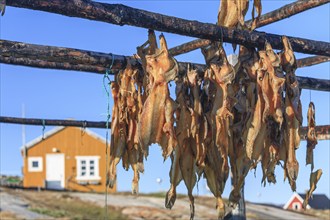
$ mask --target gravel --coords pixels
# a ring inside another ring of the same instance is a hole
[[[0,210],[3,211],[12,213],[19,218],[28,219],[54,219],[48,216],[39,214],[28,210],[29,205],[28,201],[27,201],[19,196],[10,194],[0,189]]]

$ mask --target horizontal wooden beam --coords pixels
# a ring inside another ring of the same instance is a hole
[[[93,121],[77,120],[79,121],[74,120],[70,120],[48,119],[26,118],[12,117],[0,116],[0,123],[21,124],[29,125],[46,126],[70,126],[74,127],[91,128],[101,128],[106,129],[106,122],[104,121]],[[320,140],[330,140],[330,125],[325,125],[321,126],[316,126],[315,129],[317,135],[317,139]],[[305,140],[306,138],[307,131],[307,127],[301,127],[300,132],[300,134],[301,138]],[[110,127],[111,123],[110,121],[108,127]]]
[[[112,71],[115,72],[125,68],[128,61],[134,66],[141,67],[140,61],[132,57],[120,55],[112,54],[69,48],[49,46],[45,46],[5,40],[0,40],[0,63],[4,63],[16,65],[21,65],[42,68],[60,69],[67,70],[72,70],[97,73],[104,74],[106,70],[113,61]],[[306,77],[297,77],[301,88],[306,89],[310,89],[322,91],[330,91],[330,81],[328,80],[317,79]],[[179,71],[185,73],[188,63],[184,62],[178,62],[179,66]],[[192,63],[192,66],[202,72],[205,71],[206,66],[201,64]]]
[[[322,79],[318,79],[307,77],[303,77],[297,76],[297,79],[299,83],[299,87],[305,89],[315,90],[320,91],[325,91],[329,92],[330,90],[330,80]]]
[[[81,64],[72,64],[70,63],[71,59],[68,60],[64,62],[56,62],[52,61],[44,60],[29,58],[18,58],[13,56],[9,57],[4,56],[0,55],[0,63],[2,63],[14,65],[18,65],[32,67],[49,69],[66,70],[78,71],[103,74],[106,72],[106,67],[104,66],[89,65]]]
[[[81,71],[103,74],[113,61],[112,70],[111,74],[125,68],[128,60],[133,67],[141,67],[140,61],[131,56],[126,56],[109,53],[106,53],[91,51],[69,48],[50,46],[39,45],[13,41],[4,40],[0,40],[0,63],[28,66],[32,67]],[[185,72],[188,63],[184,62],[179,62],[179,71]],[[200,71],[204,71],[206,65],[198,64],[191,64]]]
[[[330,61],[330,57],[322,56],[311,56],[313,57],[308,57],[300,59],[297,60],[297,67],[299,68],[306,67]]]
[[[330,2],[330,0],[298,0],[298,1],[285,5],[280,8],[260,16],[259,20],[256,25],[256,27],[260,27],[279,21],[300,13],[312,8],[320,6]],[[212,42],[209,40],[202,39],[198,39],[177,46],[170,49],[171,54],[174,56],[186,53],[206,46]],[[250,27],[252,23],[252,19],[245,22]]]
[[[330,0],[299,0],[292,3],[285,5],[280,8],[273,11],[267,13],[261,16],[260,17],[258,22],[257,23],[257,27],[262,27],[269,24],[288,18],[292,16],[313,8],[326,4],[330,2]],[[249,26],[251,26],[252,22],[252,20],[250,20],[245,23]]]
[[[323,125],[319,126],[316,126],[315,129],[317,140],[330,140],[330,125]],[[300,137],[305,140],[306,140],[306,137],[308,128],[306,127],[301,127],[300,130]]]
[[[77,49],[33,44],[4,40],[0,40],[0,62],[11,64],[22,65],[43,68],[68,69],[81,71],[101,73],[105,73],[105,68],[108,67],[114,60],[112,68],[114,70],[120,70],[125,68],[127,57],[120,55],[115,55],[111,53],[102,53],[93,51],[81,50]]]
[[[203,39],[198,39],[185,43],[182,44],[169,49],[170,54],[173,56],[181,55],[200,48],[205,47],[211,44],[212,41],[211,40]]]
[[[193,37],[218,41],[222,40],[225,42],[239,44],[249,47],[263,48],[266,42],[270,43],[274,49],[282,49],[283,47],[280,35],[265,33],[264,32],[240,30],[236,29],[230,29],[212,24],[178,18],[174,17],[137,9],[120,4],[111,4],[95,2],[87,0],[55,0],[51,1],[47,0],[7,0],[7,5],[15,7],[44,11],[68,16],[100,21],[120,25],[128,25],[183,35]],[[294,51],[303,53],[327,56],[330,56],[330,43],[294,37],[288,37]]]
[[[106,128],[106,122],[104,121],[98,121],[72,120],[68,120],[48,119],[26,118],[10,117],[8,117],[0,116],[0,123],[22,124],[29,125],[35,125],[44,126],[42,125],[49,126],[67,126],[87,128],[87,127],[92,128]],[[112,126],[111,125],[111,122],[110,121],[108,127]]]

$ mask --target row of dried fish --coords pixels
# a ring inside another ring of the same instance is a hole
[[[162,34],[160,38],[160,48],[158,48],[154,31],[149,31],[149,39],[145,44],[138,48],[138,54],[141,58],[143,69],[132,67],[129,60],[127,62],[127,67],[115,76],[115,81],[111,82],[112,95],[114,102],[112,113],[111,135],[110,158],[110,164],[107,183],[110,187],[114,186],[116,179],[116,167],[122,158],[123,166],[127,171],[131,165],[134,172],[134,176],[132,184],[132,193],[138,193],[138,189],[139,173],[144,172],[143,158],[148,156],[148,148],[151,143],[158,143],[163,149],[163,155],[165,159],[172,154],[173,149],[177,146],[177,141],[174,129],[174,112],[176,108],[176,103],[171,99],[167,83],[175,77],[178,73],[177,62],[168,53],[166,42]]]
[[[250,169],[256,168],[260,161],[263,173],[262,183],[276,183],[275,168],[283,160],[285,177],[288,178],[291,187],[295,192],[299,166],[295,153],[300,143],[299,129],[302,123],[302,117],[299,86],[295,75],[296,61],[288,38],[282,37],[284,48],[279,54],[274,52],[270,44],[266,43],[264,50],[257,51],[253,48],[240,47],[238,62],[234,67],[229,63],[225,52],[221,44],[215,42],[202,50],[208,69],[202,74],[189,65],[186,73],[179,73],[177,61],[169,54],[165,38],[161,34],[159,49],[154,32],[150,30],[147,42],[137,48],[137,56],[141,59],[142,69],[133,68],[129,63],[125,70],[121,71],[111,85],[114,102],[112,117],[110,158],[108,181],[111,188],[116,181],[116,166],[122,158],[124,168],[128,169],[130,165],[134,172],[132,192],[138,193],[139,172],[143,172],[143,159],[148,156],[148,147],[155,142],[161,146],[164,159],[170,157],[172,163],[170,173],[170,188],[166,195],[165,204],[166,208],[172,208],[176,199],[176,187],[183,180],[187,188],[191,210],[191,218],[194,218],[194,199],[192,192],[197,180],[204,177],[216,200],[216,207],[219,218],[224,218],[226,211],[226,205],[221,198],[230,170],[233,177],[233,188],[229,198],[232,205],[237,203],[241,197],[240,193],[244,180]],[[171,99],[168,84],[171,80],[176,82],[175,92],[176,100]]]

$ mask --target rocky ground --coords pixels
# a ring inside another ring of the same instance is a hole
[[[97,219],[101,218],[105,213],[105,194],[82,193],[66,192],[55,192],[41,191],[41,192],[22,190],[6,189],[2,188],[0,194],[0,219],[52,219],[56,218],[67,219],[89,219],[93,217]],[[108,207],[107,214],[111,215],[110,219],[130,219],[134,220],[145,219],[170,219],[189,219],[190,215],[189,200],[185,197],[178,197],[172,210],[168,210],[164,208],[164,197],[142,195],[136,196],[120,193],[122,194],[112,194],[107,196],[107,201]],[[263,219],[272,220],[286,219],[295,220],[317,220],[316,216],[305,215],[280,209],[275,207],[248,203],[246,207],[247,211],[247,219],[252,220],[259,220]],[[195,202],[195,219],[216,219],[216,213],[214,205],[214,199],[209,197],[196,197]],[[96,213],[93,215],[85,215],[84,211],[90,214],[92,209]],[[75,204],[75,207],[69,207],[69,204]],[[76,216],[73,212],[80,212]],[[60,209],[55,212],[51,209]],[[86,210],[88,206],[91,210]],[[52,200],[51,204],[49,200]]]
[[[45,215],[39,214],[35,212],[33,212],[28,209],[29,203],[29,201],[21,197],[13,195],[13,194],[1,190],[0,195],[0,207],[1,217],[0,219],[8,219],[12,218],[19,219],[49,219],[50,217]]]

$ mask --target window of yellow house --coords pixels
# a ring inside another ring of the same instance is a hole
[[[99,162],[100,156],[76,156],[77,165],[77,169],[76,180],[86,181],[87,180],[99,180],[101,179],[99,175]]]
[[[42,157],[28,157],[28,171],[31,172],[42,172],[43,170],[43,164]]]

